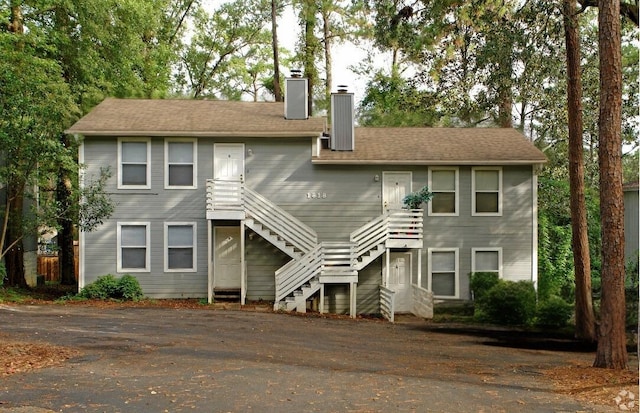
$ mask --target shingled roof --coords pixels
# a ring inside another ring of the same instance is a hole
[[[310,118],[306,120],[288,120],[284,118],[284,104],[275,102],[254,102],[203,100],[149,99],[121,99],[107,98],[65,132],[69,134],[80,134],[88,137],[93,136],[241,136],[246,137],[267,136],[318,136],[325,131],[325,118]]]
[[[342,164],[386,164],[409,165],[424,164],[432,165],[493,164],[498,165],[521,164],[538,164],[547,162],[545,155],[516,130],[508,128],[389,128],[384,127],[374,128],[355,128],[355,151],[332,151],[324,148],[318,157],[313,158],[313,163]]]
[[[288,120],[284,118],[284,103],[201,100],[125,99],[109,98],[102,102],[65,132],[69,134],[80,134],[86,137],[97,136],[121,136],[270,137],[319,137],[326,129],[326,118],[317,117],[304,120]],[[502,128],[355,128],[355,151],[332,151],[324,148],[319,155],[312,158],[314,164],[371,164],[424,165],[523,164],[537,164],[546,162],[546,157],[520,133],[512,129]]]

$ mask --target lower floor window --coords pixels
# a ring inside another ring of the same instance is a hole
[[[165,223],[165,271],[196,271],[196,223]]]
[[[434,249],[428,249],[428,265],[429,287],[433,294],[437,297],[458,298],[459,294],[458,263],[458,249]]]
[[[118,272],[144,272],[149,271],[149,223],[118,223],[117,230],[117,241],[118,247],[117,266]]]
[[[502,252],[501,248],[472,248],[472,272],[488,272],[497,273],[501,278],[502,258]]]

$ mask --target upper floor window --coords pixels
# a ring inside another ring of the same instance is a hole
[[[429,214],[434,216],[443,215],[449,215],[458,216],[458,211],[459,198],[458,194],[459,182],[458,168],[445,168],[435,167],[429,169],[429,187],[434,196],[429,203]]]
[[[189,272],[196,271],[196,224],[192,222],[182,222],[178,223],[165,223],[165,272],[180,271],[187,271]]]
[[[498,167],[477,167],[472,169],[472,215],[481,216],[502,216],[502,169]]]
[[[149,222],[125,222],[117,224],[117,272],[147,272],[151,269],[149,267],[150,259],[150,249],[149,245],[150,241]]]
[[[150,139],[146,138],[120,138],[118,141],[118,188],[125,189],[146,189],[150,188],[150,160],[151,148]]]
[[[500,278],[502,277],[502,248],[472,248],[472,272],[488,272],[497,273]]]
[[[443,298],[459,298],[459,279],[458,252],[458,248],[430,248],[428,251],[428,287],[433,292],[434,297]]]
[[[173,138],[165,140],[165,187],[170,189],[173,188],[186,188],[195,189],[197,186],[197,166],[196,162],[197,156],[197,143],[196,139],[186,138]]]

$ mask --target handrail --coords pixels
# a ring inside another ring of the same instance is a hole
[[[314,248],[318,242],[317,235],[313,229],[305,224],[301,221],[260,194],[245,186],[244,189],[244,204],[247,212],[250,216],[254,217],[265,227],[276,232],[294,246],[305,253]]]
[[[228,181],[207,179],[207,211],[219,210],[230,211],[244,211],[250,216],[254,218],[264,227],[276,233],[296,248],[304,252],[310,251],[317,243],[317,235],[313,229],[260,194],[249,188],[242,181]]]
[[[395,306],[395,292],[392,290],[382,285],[380,287],[380,306],[382,315],[391,322],[394,322]]]
[[[304,284],[316,276],[319,272],[322,265],[322,244],[317,244],[312,250],[308,252],[301,258],[297,260],[292,260],[276,271],[275,280],[275,301],[278,302],[290,294]]]
[[[242,193],[244,184],[240,181],[230,181],[207,179],[206,184],[206,203],[207,211],[224,210],[243,211]]]

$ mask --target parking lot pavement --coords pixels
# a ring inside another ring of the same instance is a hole
[[[426,328],[424,321],[407,318],[396,324],[375,320],[355,320],[243,311],[152,308],[105,308],[54,305],[0,307],[0,332],[17,340],[56,344],[77,349],[82,354],[60,365],[7,376],[0,381],[0,412],[41,413],[49,411],[70,412],[380,412],[594,412],[616,411],[611,408],[586,404],[556,393],[541,373],[542,369],[568,362],[567,353],[539,350],[526,350],[485,345],[486,339],[464,334],[442,334]]]

